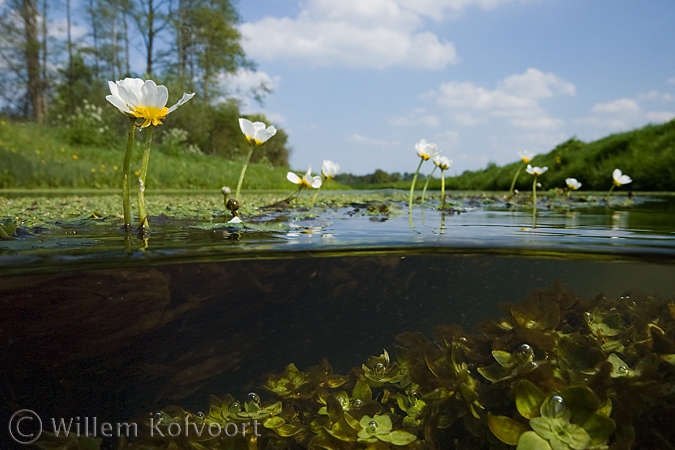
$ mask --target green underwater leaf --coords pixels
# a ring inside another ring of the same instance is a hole
[[[496,416],[488,413],[487,423],[491,432],[502,442],[508,445],[517,445],[521,435],[530,429],[528,426],[506,416]]]
[[[535,385],[527,379],[523,379],[518,382],[515,389],[516,395],[516,406],[519,413],[525,418],[530,419],[540,415],[540,409],[546,397],[544,393]]]
[[[516,450],[552,450],[550,445],[547,440],[542,438],[532,431],[528,431],[523,433],[518,441]]]

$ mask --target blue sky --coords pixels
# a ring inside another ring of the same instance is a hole
[[[292,168],[303,172],[311,164],[317,172],[324,158],[339,162],[341,171],[364,175],[378,168],[391,172],[413,172],[418,161],[413,145],[422,138],[435,142],[454,163],[448,172],[455,173],[482,168],[490,161],[502,164],[518,160],[517,151],[545,152],[573,136],[586,141],[652,123],[662,123],[675,117],[675,3],[671,0],[630,1],[626,0],[239,0],[245,51],[258,64],[258,73],[243,73],[231,82],[234,89],[265,81],[275,89],[262,106],[245,101],[245,112],[262,111],[289,134]]]

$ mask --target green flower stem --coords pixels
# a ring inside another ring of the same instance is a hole
[[[533,187],[533,209],[536,210],[536,185],[538,177],[536,176],[534,176]]]
[[[526,164],[522,164],[517,171],[513,179],[510,187],[509,194],[511,196],[513,196],[515,184],[520,172],[525,165]]]
[[[139,179],[138,207],[140,224],[138,229],[145,229],[149,227],[145,205],[144,197],[145,185],[149,159],[153,136],[154,126],[147,128],[146,143],[146,147],[143,154],[142,163]]]
[[[297,190],[290,194],[290,196],[285,199],[284,198],[284,202],[289,203],[295,195],[296,201],[297,204],[297,199],[303,187],[302,183]]]
[[[130,127],[128,135],[128,140],[124,158],[122,186],[123,198],[124,224],[125,231],[131,231],[131,221],[130,198],[130,165],[131,155],[133,148],[136,127],[135,123],[137,118],[133,117],[130,120]]]
[[[444,170],[441,170],[441,184],[442,204],[442,208],[445,208],[445,183]]]
[[[609,201],[610,196],[612,192],[616,186],[617,185],[613,184],[612,185],[607,195],[607,201]]]
[[[409,214],[411,214],[412,210],[413,196],[416,183],[421,166],[424,161],[424,158],[421,158],[420,162],[418,166],[411,184],[410,192],[409,197]]]
[[[243,183],[243,181],[247,167],[251,158],[255,145],[254,143],[251,143],[251,146],[247,156],[239,178],[234,198],[238,200],[239,198],[240,190]]]
[[[428,177],[424,186],[421,198],[421,202],[423,203],[424,201],[425,195],[430,181],[437,167],[435,165],[431,173]]]
[[[313,197],[309,207],[310,211],[312,209],[317,197],[319,192],[328,179],[328,177],[323,176],[322,182],[321,186],[317,189]]]

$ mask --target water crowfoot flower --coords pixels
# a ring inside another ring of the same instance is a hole
[[[518,155],[521,159],[524,164],[520,165],[512,181],[509,192],[509,197],[513,197],[515,184],[519,174],[523,167],[531,161],[534,155],[528,151],[518,152]]]
[[[442,203],[441,208],[445,208],[445,181],[444,172],[452,165],[453,161],[444,156],[438,155],[434,157],[434,161],[435,165],[441,169],[441,193]]]
[[[315,193],[313,197],[310,205],[310,209],[312,209],[316,199],[320,190],[328,179],[334,178],[339,170],[340,166],[336,163],[330,160],[324,160],[323,162],[321,171],[322,175],[322,183]]]
[[[613,183],[608,193],[608,199],[611,193],[615,187],[619,187],[625,184],[628,184],[632,182],[632,179],[628,175],[622,174],[621,170],[617,168],[613,172]]]
[[[567,196],[569,198],[572,191],[575,191],[579,189],[582,185],[579,181],[574,178],[567,178],[565,181],[568,188]]]
[[[533,167],[528,164],[526,170],[526,172],[534,176],[533,187],[533,211],[536,211],[536,190],[538,177],[544,173],[549,169],[546,167],[541,168],[539,167]]]
[[[240,175],[235,194],[235,198],[239,198],[240,191],[246,170],[255,146],[263,145],[268,140],[276,134],[276,130],[274,126],[267,126],[262,122],[252,122],[244,118],[239,119],[240,128],[244,134],[247,140],[250,144],[250,148]]]
[[[419,157],[421,158],[411,184],[410,192],[409,197],[409,216],[412,212],[412,207],[414,191],[417,179],[422,163],[427,160],[435,157],[440,153],[435,143],[428,143],[425,139],[421,139],[418,143],[415,144],[415,148]],[[412,217],[410,217],[411,223],[412,221]]]
[[[123,175],[123,201],[125,229],[130,230],[131,226],[131,218],[129,201],[130,181],[130,156],[133,146],[135,125],[144,128],[161,125],[169,114],[188,101],[196,94],[185,93],[177,103],[167,109],[166,105],[168,98],[168,89],[162,85],[158,85],[152,80],[144,80],[137,78],[125,78],[124,80],[112,81],[108,82],[111,95],[105,96],[107,100],[123,114],[131,118],[131,126],[125,155]],[[143,158],[143,164],[139,179],[139,212],[142,228],[147,227],[147,217],[145,213],[144,196],[145,180],[149,158],[150,147],[152,139],[151,127],[148,133],[147,145]],[[140,125],[135,124],[137,119],[143,119]]]
[[[287,203],[295,195],[297,201],[297,197],[302,189],[306,188],[310,188],[319,189],[322,185],[322,178],[319,176],[311,176],[311,165],[308,170],[304,176],[300,177],[296,174],[292,172],[288,172],[286,178],[291,182],[298,185],[298,190],[286,199]]]

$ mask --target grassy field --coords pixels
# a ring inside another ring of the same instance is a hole
[[[121,185],[121,170],[123,163],[126,139],[111,147],[72,145],[65,139],[63,129],[29,123],[15,123],[3,121],[0,125],[0,153],[3,162],[0,168],[0,189],[17,188],[68,188],[72,189],[89,188],[104,188],[119,189]],[[225,185],[235,189],[242,166],[243,161],[229,161],[219,157],[193,153],[174,155],[163,152],[161,146],[153,145],[147,179],[148,190],[157,189],[219,189]],[[292,191],[294,186],[286,180],[287,168],[276,168],[266,164],[249,164],[242,189],[278,189]],[[132,172],[140,169],[143,150],[144,132],[138,132],[132,160]],[[326,189],[338,189],[342,187],[337,183],[331,182],[326,184]]]

